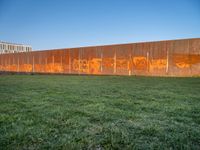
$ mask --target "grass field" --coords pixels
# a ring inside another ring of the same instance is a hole
[[[200,78],[172,78],[138,77],[102,76],[92,76],[32,75],[2,75],[0,78],[0,149],[96,149],[190,149],[200,149]]]

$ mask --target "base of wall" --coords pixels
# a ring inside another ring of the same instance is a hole
[[[146,75],[117,75],[103,74],[99,75],[101,74],[76,74],[70,73],[72,74],[66,73],[52,73],[36,72],[16,72],[4,71],[0,71],[0,75],[59,75],[74,76],[124,76],[137,77],[141,76],[142,77],[200,77],[200,75],[186,76],[182,76],[178,75],[180,76],[172,75],[148,75],[150,74]]]

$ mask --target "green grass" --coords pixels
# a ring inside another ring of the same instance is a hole
[[[0,149],[96,149],[190,149],[200,149],[200,78],[182,78],[136,77],[106,76],[84,76],[40,75],[2,75],[0,78]]]

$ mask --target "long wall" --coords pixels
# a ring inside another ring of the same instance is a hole
[[[158,76],[200,76],[200,38],[195,39],[190,39],[176,40],[153,42],[134,43],[128,44],[114,45],[100,46],[65,49],[48,50],[27,52],[10,54],[0,54],[0,72],[20,72],[47,73],[82,74],[109,75],[135,75]]]

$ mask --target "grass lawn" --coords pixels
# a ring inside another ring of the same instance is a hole
[[[196,149],[200,149],[200,78],[176,78],[142,77],[102,76],[78,76],[48,75],[0,75],[0,149],[96,149]]]

